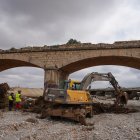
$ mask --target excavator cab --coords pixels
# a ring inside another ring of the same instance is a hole
[[[65,80],[65,84],[64,82],[65,86],[65,88],[63,89],[76,90],[80,90],[81,82],[76,80],[74,80],[68,79],[70,80]]]
[[[48,88],[45,94],[44,93],[44,97],[45,101],[54,102],[56,102],[68,104],[90,104],[92,103],[92,99],[89,92],[84,90],[80,90],[81,82],[74,80],[69,79],[71,80],[69,80],[65,80],[64,84],[64,88]]]

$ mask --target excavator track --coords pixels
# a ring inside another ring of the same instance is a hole
[[[75,105],[64,105],[58,104],[60,105],[56,104],[58,105],[51,105],[47,107],[46,106],[46,110],[45,107],[43,112],[42,110],[41,117],[39,118],[53,117],[57,117],[66,118],[70,120],[74,120],[74,121],[78,122],[83,125],[87,125],[86,120],[86,116],[90,114],[91,112],[92,114],[92,107],[90,111],[89,109],[91,107],[90,105],[89,108],[86,108],[85,106],[83,107]]]

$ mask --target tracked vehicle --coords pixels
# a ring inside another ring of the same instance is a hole
[[[47,88],[44,93],[44,97],[45,105],[44,110],[41,117],[43,118],[47,116],[51,116],[62,117],[77,121],[84,125],[86,125],[85,117],[92,117],[93,115],[93,102],[89,92],[89,90],[91,87],[91,83],[95,81],[109,81],[112,85],[114,88],[116,92],[116,98],[115,105],[122,104],[126,104],[127,102],[127,97],[125,93],[124,94],[115,78],[111,73],[103,74],[105,73],[94,73],[94,72],[85,76],[83,80],[80,82],[71,80],[67,80],[65,81],[62,89],[54,88]]]

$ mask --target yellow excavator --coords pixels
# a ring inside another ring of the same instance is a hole
[[[47,88],[44,93],[43,97],[46,104],[42,113],[42,118],[49,116],[54,117],[54,116],[58,117],[62,117],[77,121],[84,125],[86,125],[85,117],[92,117],[93,115],[93,101],[90,95],[89,90],[91,87],[91,83],[95,81],[109,81],[112,85],[114,88],[116,92],[116,100],[115,104],[117,105],[122,104],[126,104],[127,102],[127,96],[121,89],[121,88],[115,78],[111,73],[98,73],[92,72],[94,73],[87,74],[81,82],[72,80],[66,80],[63,85],[60,86],[64,88]]]

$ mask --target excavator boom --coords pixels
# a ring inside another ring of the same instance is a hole
[[[109,81],[112,86],[113,86],[116,92],[116,99],[115,103],[116,105],[119,104],[127,104],[127,97],[126,93],[123,92],[117,81],[114,76],[113,76],[111,72],[107,73],[102,73],[92,72],[94,73],[87,74],[81,82],[81,86],[80,89],[82,90],[86,90],[90,89],[90,86],[92,82],[97,81]]]

